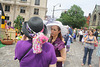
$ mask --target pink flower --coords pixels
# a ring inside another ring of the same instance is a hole
[[[44,35],[42,34],[39,36],[41,44],[43,44],[48,41],[48,38]]]

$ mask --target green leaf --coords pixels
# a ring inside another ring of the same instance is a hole
[[[68,25],[73,27],[74,28],[79,28],[83,27],[86,22],[86,20],[84,16],[84,12],[79,6],[75,5],[71,6],[71,7],[68,11],[64,12],[62,12],[60,18],[56,20],[62,21],[61,22],[65,25]]]
[[[23,22],[23,17],[19,15],[18,15],[14,22],[14,28],[18,29],[18,32],[21,32],[22,27],[22,23],[19,22]]]

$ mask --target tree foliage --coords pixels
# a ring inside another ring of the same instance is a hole
[[[68,25],[73,27],[74,28],[79,28],[83,27],[86,22],[86,18],[84,17],[84,13],[80,7],[76,5],[73,5],[68,11],[61,13],[61,17],[58,19],[57,20],[61,21],[64,25]]]
[[[21,32],[22,27],[23,17],[19,15],[18,15],[14,22],[14,28],[18,29],[18,32]]]
[[[85,22],[84,27],[88,28],[89,27],[87,23],[86,24]]]
[[[96,29],[100,29],[100,26],[97,26]]]

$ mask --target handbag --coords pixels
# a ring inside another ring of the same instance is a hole
[[[94,47],[98,47],[98,42],[96,43],[94,43]]]

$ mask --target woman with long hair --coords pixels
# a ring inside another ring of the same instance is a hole
[[[57,59],[57,65],[55,66],[59,67],[62,67],[63,62],[66,60],[66,52],[64,42],[64,38],[62,36],[62,32],[65,32],[63,30],[65,29],[62,29],[63,25],[62,26],[61,22],[57,21],[53,21],[52,23],[47,24],[48,33],[50,29],[51,30],[50,34],[50,38],[49,42],[52,43],[55,49],[55,51]],[[65,30],[65,31],[66,31],[67,30]]]
[[[97,43],[96,37],[93,35],[93,30],[90,30],[89,33],[89,35],[87,35],[84,41],[86,43],[84,49],[84,54],[82,66],[86,64],[86,63],[87,53],[88,55],[88,63],[89,67],[92,67],[91,62],[93,51],[95,47],[94,48],[94,43]]]

